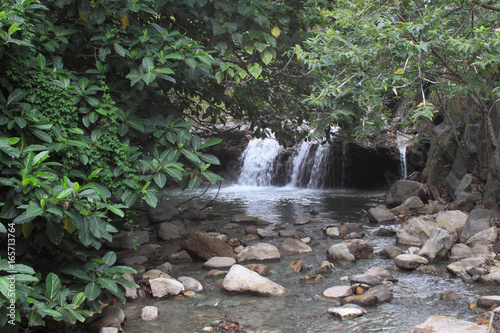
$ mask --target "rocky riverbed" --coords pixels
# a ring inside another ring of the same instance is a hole
[[[326,210],[323,206],[303,197],[291,205],[282,189],[280,193],[286,200],[283,209],[261,211],[264,202],[259,201],[259,196],[249,196],[231,211],[212,209],[208,214],[194,207],[179,210],[169,201],[165,200],[138,220],[136,228],[116,236],[108,247],[116,251],[122,263],[135,267],[139,274],[127,277],[141,285],[137,290],[127,290],[128,300],[125,304],[116,304],[120,318],[113,312],[95,317],[84,329],[96,332],[113,332],[120,328],[127,332],[200,332],[223,331],[258,332],[438,332],[444,328],[448,331],[494,332],[498,325],[494,312],[500,298],[496,289],[500,281],[497,244],[498,240],[497,225],[500,221],[493,211],[476,206],[470,211],[457,210],[445,202],[428,200],[425,189],[417,182],[401,181],[395,183],[386,196],[372,195],[360,200],[345,195]],[[252,202],[253,214],[247,214],[248,202]],[[127,317],[126,323],[118,325],[121,317]]]

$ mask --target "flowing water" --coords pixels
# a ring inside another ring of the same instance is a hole
[[[327,248],[341,240],[326,238],[323,233],[323,227],[338,225],[342,222],[362,223],[366,241],[373,247],[375,253],[389,245],[395,245],[395,237],[382,237],[375,234],[380,227],[398,229],[398,223],[385,225],[371,224],[360,212],[383,203],[385,190],[371,192],[342,189],[324,189],[319,179],[329,172],[343,173],[342,167],[328,169],[317,163],[325,163],[324,154],[328,149],[304,143],[298,150],[293,165],[290,185],[282,187],[268,186],[276,158],[281,148],[272,141],[259,140],[251,143],[252,147],[245,152],[242,173],[238,185],[226,185],[219,189],[211,188],[203,195],[181,208],[191,205],[202,207],[216,196],[216,199],[206,211],[216,217],[200,222],[189,222],[188,231],[214,229],[233,238],[243,238],[245,225],[236,225],[230,222],[231,217],[240,212],[270,222],[266,229],[275,233],[275,237],[260,240],[278,246],[283,239],[278,236],[278,229],[298,229],[293,223],[299,214],[316,220],[301,227],[311,238],[313,253],[307,254],[284,256],[279,260],[262,262],[271,269],[268,278],[284,286],[289,291],[286,296],[263,297],[233,294],[221,290],[222,278],[205,277],[208,271],[201,266],[201,262],[192,262],[173,265],[172,277],[189,276],[199,280],[204,288],[197,299],[174,297],[127,303],[124,308],[129,319],[125,332],[164,333],[202,332],[202,328],[216,321],[231,319],[249,327],[245,332],[258,332],[267,331],[287,333],[322,332],[410,332],[413,327],[423,322],[431,315],[447,315],[470,321],[476,321],[482,315],[469,309],[469,304],[474,303],[479,296],[496,293],[495,288],[476,284],[466,284],[459,279],[406,271],[395,270],[393,260],[380,258],[376,253],[373,259],[359,260],[355,263],[336,263],[334,271],[318,282],[305,284],[301,278],[314,275],[322,261],[326,259]],[[348,285],[340,278],[360,274],[371,267],[381,267],[390,271],[400,281],[391,286],[394,298],[391,302],[365,308],[369,313],[357,319],[342,321],[327,313],[328,308],[340,306],[340,300],[328,299],[322,296],[323,291],[335,285]],[[146,305],[158,306],[160,318],[152,323],[139,320],[141,310]],[[168,198],[176,205],[193,196],[192,192],[172,191]],[[446,302],[439,300],[439,295],[447,291],[455,291],[460,297],[460,301]],[[302,260],[306,263],[300,273],[286,271],[288,266],[294,260]],[[204,193],[201,188],[196,194]]]
[[[404,135],[398,134],[396,139],[396,143],[400,153],[401,173],[401,178],[406,180],[407,176],[406,153],[406,150],[408,142],[408,138]]]

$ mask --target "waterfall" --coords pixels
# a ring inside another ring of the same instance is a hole
[[[271,185],[276,158],[279,152],[283,149],[276,140],[267,138],[265,139],[251,139],[241,158],[243,163],[238,182],[239,185],[255,186],[264,186]]]
[[[309,142],[301,142],[295,155],[280,154],[286,151],[273,139],[252,139],[242,155],[242,168],[238,181],[238,185],[259,186],[265,186],[278,184],[306,188],[325,188],[342,187],[346,176],[345,163],[347,152],[347,143],[334,145]]]
[[[406,150],[408,139],[407,137],[398,133],[396,139],[396,143],[400,153],[401,174],[401,179],[406,179],[407,177],[406,153]]]

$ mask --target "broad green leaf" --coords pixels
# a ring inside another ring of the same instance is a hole
[[[193,190],[199,187],[201,183],[201,181],[198,175],[193,175],[191,179],[189,180],[188,187],[191,190]]]
[[[154,176],[153,178],[158,187],[161,189],[164,187],[167,180],[167,179],[166,175],[160,172],[157,172]]]
[[[205,162],[215,165],[219,165],[221,164],[219,159],[215,156],[210,154],[202,153],[203,154],[199,155],[200,159],[204,161]]]
[[[86,299],[86,295],[85,292],[80,292],[76,294],[75,294],[72,299],[72,304],[76,306],[80,306],[85,300]]]
[[[93,281],[93,280],[85,271],[81,270],[72,269],[68,268],[65,268],[61,270],[61,273],[71,275],[81,280],[86,281]]]
[[[43,151],[39,153],[34,157],[34,158],[32,162],[33,165],[37,165],[39,162],[43,162],[45,160],[49,157],[49,151]]]
[[[182,149],[181,152],[187,159],[196,164],[198,164],[202,163],[198,156],[194,153],[188,150],[184,149]]]
[[[52,143],[52,137],[44,131],[36,128],[33,128],[30,132],[41,140],[48,143]]]
[[[110,291],[113,293],[118,293],[119,291],[118,286],[115,281],[112,280],[108,278],[101,278],[103,277],[97,279],[98,282],[101,286]]]
[[[126,205],[130,207],[134,204],[137,198],[137,193],[136,193],[132,191],[125,191],[122,195],[122,202]]]
[[[121,57],[125,57],[126,56],[126,52],[124,48],[119,44],[118,43],[114,43],[113,45],[115,50]]]
[[[69,196],[69,195],[73,193],[73,189],[69,188],[70,189],[66,189],[62,191],[56,196],[56,200],[60,200],[65,198]]]
[[[124,217],[125,213],[123,212],[124,211],[118,208],[113,205],[109,205],[108,207],[110,211],[117,215],[121,217]]]
[[[85,294],[88,300],[91,301],[95,300],[101,293],[101,289],[98,283],[94,282],[90,282],[92,283],[88,283],[85,288]]]
[[[51,220],[47,220],[46,225],[46,232],[49,239],[52,243],[57,245],[62,241],[64,234],[64,229],[62,225],[61,224]]]
[[[34,275],[35,273],[34,269],[32,267],[22,264],[15,264],[14,267],[14,269],[17,273],[28,274]]]
[[[5,278],[0,276],[0,293],[4,295],[8,300],[9,298],[9,292],[11,284],[11,282]]]
[[[61,287],[61,283],[59,277],[55,274],[51,272],[52,273],[49,273],[46,279],[46,287],[45,296],[51,301],[55,298]]]
[[[46,65],[46,61],[45,57],[41,54],[38,54],[37,58],[36,59],[38,65],[40,69],[40,70],[44,70]]]
[[[142,77],[143,81],[148,85],[156,79],[156,74],[155,74],[152,72],[147,72],[149,73],[145,73]]]
[[[41,207],[33,205],[29,205],[26,210],[26,215],[29,217],[34,217],[42,215],[44,211]]]
[[[183,171],[173,168],[165,168],[164,170],[172,177],[176,179],[181,180],[182,178]]]
[[[117,256],[115,252],[111,251],[104,255],[102,259],[108,266],[112,266],[116,261],[117,260]]]
[[[146,202],[147,204],[153,208],[155,208],[156,207],[158,203],[158,199],[156,195],[150,191],[146,191],[144,194],[143,198]]]
[[[247,70],[256,78],[258,78],[260,75],[262,71],[259,64],[255,63],[254,64],[250,64],[247,66]]]
[[[205,148],[215,145],[220,144],[218,143],[222,142],[222,139],[218,138],[212,138],[208,140],[199,147],[199,150]]]
[[[220,180],[220,181],[224,181],[224,178],[210,171],[206,171],[208,170],[202,172],[202,175],[213,184]]]

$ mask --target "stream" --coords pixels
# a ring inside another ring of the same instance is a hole
[[[212,227],[232,238],[244,237],[244,225],[229,223],[232,216],[240,212],[272,223],[264,228],[274,232],[276,237],[259,240],[278,246],[284,238],[278,236],[276,228],[297,229],[293,224],[299,214],[319,221],[301,226],[312,239],[311,247],[314,253],[286,256],[282,256],[280,260],[262,262],[271,270],[268,278],[284,286],[288,291],[287,296],[262,297],[250,295],[231,294],[221,289],[223,277],[205,277],[209,269],[204,269],[199,261],[173,264],[172,277],[189,276],[201,282],[204,288],[199,294],[199,298],[173,297],[125,303],[124,310],[128,319],[125,332],[169,333],[202,332],[202,328],[217,321],[230,319],[248,327],[244,332],[279,332],[283,333],[322,332],[410,332],[413,327],[423,322],[431,315],[444,315],[474,322],[483,315],[468,308],[481,295],[496,294],[496,287],[479,284],[466,284],[461,279],[429,275],[417,272],[396,270],[392,259],[382,259],[376,253],[388,245],[395,245],[395,237],[376,237],[376,231],[383,225],[370,223],[360,212],[383,203],[385,191],[333,190],[287,187],[231,185],[222,187],[220,191],[212,186],[205,194],[180,208],[194,205],[200,208],[217,196],[216,200],[204,211],[220,217],[200,222],[190,222],[186,231],[203,230]],[[394,298],[391,302],[365,308],[369,313],[355,319],[342,321],[327,313],[328,308],[340,306],[340,300],[322,297],[323,291],[332,286],[350,284],[341,277],[361,274],[369,268],[377,266],[388,270],[400,281],[391,286]],[[314,283],[304,283],[299,280],[305,276],[314,274],[326,256],[327,248],[342,240],[325,238],[322,227],[338,225],[342,222],[362,223],[366,241],[374,248],[374,258],[350,263],[335,263],[335,270],[321,281]],[[159,317],[157,321],[145,322],[140,319],[141,309],[147,305],[153,305],[159,308]],[[168,199],[176,205],[191,197],[193,192],[172,191]],[[452,302],[439,301],[439,295],[447,291],[454,291],[460,296],[460,300]],[[294,260],[303,260],[305,264],[300,273],[286,271],[288,266]],[[385,224],[384,227],[398,228],[398,225]],[[196,191],[201,194],[203,189]]]

